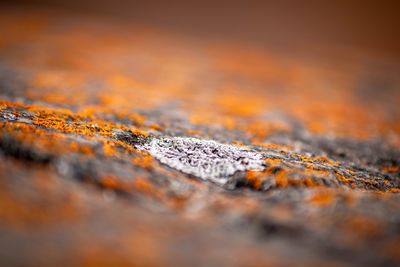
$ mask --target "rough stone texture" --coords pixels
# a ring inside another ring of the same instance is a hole
[[[204,180],[209,180],[219,184],[223,184],[227,183],[232,175],[239,171],[264,171],[264,163],[262,155],[258,153],[231,145],[221,144],[211,140],[203,140],[194,138],[182,137],[163,137],[153,139],[139,148],[146,150],[154,157],[163,163],[170,167]]]
[[[379,71],[364,69],[371,61],[359,59],[349,64],[328,66],[295,58],[291,60],[253,47],[186,39],[157,30],[111,21],[105,24],[104,18],[82,17],[40,10],[25,12],[0,10],[0,203],[0,266],[194,266],[307,266],[398,266],[400,262],[400,112],[398,105],[400,83],[397,76],[384,76],[385,90],[374,88],[382,78]],[[213,177],[188,167],[193,159],[228,168]],[[227,183],[216,183],[209,180],[228,177]],[[172,150],[162,148],[167,141],[173,142]],[[184,160],[180,166],[175,164],[177,158]],[[215,164],[216,157],[225,164]]]

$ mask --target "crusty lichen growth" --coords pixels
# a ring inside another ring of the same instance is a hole
[[[141,148],[150,134],[142,128],[146,128],[143,115],[140,120],[135,126],[128,126],[97,118],[98,114],[94,112],[81,114],[65,109],[59,109],[14,103],[2,101],[0,111],[4,121],[1,125],[2,129],[1,136],[10,136],[25,147],[33,147],[51,154],[79,153],[94,156],[99,153],[107,157],[121,158],[138,153],[137,144]],[[268,190],[272,188],[301,187],[313,187],[317,186],[332,187],[343,186],[368,190],[376,190],[396,192],[399,186],[395,179],[390,179],[382,174],[375,174],[371,177],[365,177],[365,172],[344,166],[340,162],[332,160],[325,156],[316,156],[312,157],[302,154],[292,152],[293,148],[270,144],[261,144],[260,148],[266,158],[265,162],[266,166],[265,171],[248,171],[246,178],[249,186],[257,190]],[[133,158],[132,164],[150,170],[153,164],[150,156]],[[384,167],[382,171],[392,175],[398,174],[398,167]],[[68,136],[80,136],[89,142],[76,142]],[[270,157],[268,151],[272,151],[277,157]],[[254,144],[259,144],[259,139],[255,138]],[[152,131],[153,123],[147,129]],[[101,149],[96,148],[95,144],[99,144]],[[127,113],[123,117],[130,117]],[[157,140],[153,139],[153,144]]]

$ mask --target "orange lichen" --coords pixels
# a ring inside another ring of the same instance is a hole
[[[389,192],[394,193],[400,193],[400,188],[391,188],[390,187]]]
[[[137,166],[141,167],[145,169],[150,170],[153,168],[154,160],[154,159],[152,156],[148,155],[142,155],[133,159],[132,158],[132,163]]]
[[[72,143],[70,146],[71,151],[79,154],[83,154],[89,156],[94,156],[94,152],[93,147],[86,145],[79,144],[79,145],[75,143]]]
[[[57,181],[50,173],[48,169],[31,167],[29,179],[27,182],[32,190],[38,192],[38,199],[33,200],[30,198],[26,198],[22,195],[12,191],[7,186],[6,177],[13,177],[13,172],[5,174],[1,169],[0,173],[4,178],[0,180],[0,220],[2,225],[6,225],[13,228],[45,228],[51,225],[56,225],[62,223],[76,221],[82,214],[81,200],[76,194],[61,190]]]
[[[0,123],[0,138],[7,134],[17,141],[22,145],[27,147],[32,148],[38,149],[38,151],[44,151],[52,153],[58,155],[58,154],[75,153],[84,154],[88,156],[93,156],[94,154],[93,148],[87,144],[79,144],[79,145],[72,140],[69,140],[68,137],[60,133],[51,132],[41,129],[39,129],[31,125],[24,124],[20,123]],[[39,135],[43,138],[38,138]]]
[[[364,238],[375,237],[379,236],[383,233],[384,226],[380,225],[379,222],[376,221],[371,218],[363,216],[354,216],[352,217],[347,219],[346,224],[342,227],[351,234]]]
[[[122,191],[129,192],[133,187],[133,185],[131,183],[125,182],[120,179],[117,177],[112,176],[108,175],[110,176],[105,176],[100,179],[99,184],[103,187],[109,189]]]
[[[309,173],[310,175],[323,176],[321,177],[327,176],[331,174],[329,171],[316,169],[316,167],[312,165],[308,165],[310,166],[307,166],[308,171],[309,169]]]
[[[144,138],[149,137],[148,133],[137,128],[129,127],[100,119],[91,111],[76,114],[67,109],[57,109],[45,107],[31,106],[25,106],[21,104],[14,104],[2,101],[2,108],[16,108],[28,110],[34,114],[33,125],[49,129],[53,129],[60,133],[67,134],[77,134],[89,138],[96,137],[99,142],[103,144],[103,152],[105,156],[112,157],[119,157],[126,153],[131,153],[136,151],[134,147],[125,142],[119,140],[115,140],[116,132],[121,131],[128,132]],[[300,154],[294,154],[296,159],[306,164],[306,170],[298,170],[294,172],[303,175],[303,179],[297,179],[291,178],[292,174],[284,170],[277,171],[277,167],[282,164],[282,159],[266,159],[267,168],[264,175],[255,175],[255,173],[249,172],[248,177],[249,183],[256,189],[260,189],[267,175],[275,177],[277,187],[297,186],[302,186],[313,187],[318,185],[312,177],[327,177],[332,174],[324,169],[324,165],[337,166],[341,163],[334,162],[326,157],[311,157]],[[351,170],[346,170],[345,175],[339,174],[335,174],[338,181],[343,184],[353,187],[358,187],[356,181],[368,184],[371,188],[378,186],[378,182],[367,180],[357,176],[357,173]],[[93,149],[89,146],[73,144],[69,149],[64,151],[93,155]],[[136,158],[131,162],[138,166],[146,168],[151,168],[153,163],[151,157],[142,157]],[[137,117],[131,119],[136,121],[137,125],[143,124],[144,117]],[[271,149],[282,149],[282,147],[271,144],[265,144]],[[27,135],[19,138],[24,142],[29,142],[33,143],[32,139],[27,139]],[[33,133],[44,130],[30,126],[29,128]],[[49,148],[54,141],[51,137],[45,146]],[[119,113],[120,118],[126,118],[130,115],[126,113]],[[61,140],[62,136],[57,137],[56,133],[51,133],[52,136]],[[394,169],[385,169],[388,171],[397,171]],[[58,147],[54,145],[53,151]],[[18,111],[14,113],[18,116]],[[40,145],[39,141],[36,145]]]
[[[265,159],[265,161],[266,163],[271,165],[272,166],[277,166],[281,164],[283,160],[282,159],[274,158],[269,158]]]
[[[117,150],[115,144],[115,143],[108,141],[103,144],[103,151],[104,155],[109,157],[113,157],[117,155]]]
[[[225,97],[220,97],[215,99],[216,105],[221,109],[223,113],[232,116],[250,117],[258,114],[262,111],[263,101],[256,97],[251,97],[245,93],[242,95],[237,95],[227,94],[223,96]]]
[[[139,135],[147,138],[149,134],[145,131],[121,125],[108,121],[101,120],[99,119],[95,120],[89,117],[85,117],[80,114],[76,114],[67,109],[53,109],[35,106],[27,106],[19,105],[19,108],[23,108],[34,113],[35,117],[32,122],[34,125],[53,129],[65,133],[70,133],[88,136],[100,135],[106,137],[112,137],[116,130],[121,130],[131,132],[136,135]],[[14,106],[9,104],[6,102],[2,102],[8,107]]]
[[[293,150],[293,146],[289,145],[285,145],[271,144],[262,143],[254,142],[255,145],[265,148],[275,150],[286,152],[292,151]]]
[[[142,192],[150,194],[155,194],[156,192],[156,191],[153,185],[147,179],[141,178],[136,178],[133,185],[136,189]]]
[[[141,30],[140,35],[126,39],[118,38],[116,32],[106,30],[100,34],[89,34],[86,28],[76,29],[72,32],[68,32],[59,38],[52,38],[52,33],[45,27],[40,27],[34,32],[27,32],[23,35],[16,34],[22,27],[29,28],[28,21],[22,21],[22,25],[9,24],[6,35],[1,39],[4,46],[12,46],[26,39],[26,43],[37,35],[41,36],[42,46],[56,49],[60,53],[31,53],[29,58],[22,60],[13,58],[15,65],[35,70],[27,81],[25,96],[30,100],[66,106],[74,105],[87,116],[97,109],[101,112],[131,113],[133,109],[156,108],[171,102],[182,103],[183,111],[208,124],[216,119],[228,129],[245,129],[249,126],[257,139],[261,139],[282,128],[268,127],[270,123],[262,119],[263,115],[277,112],[286,114],[299,120],[309,131],[319,134],[329,134],[342,137],[372,138],[378,135],[387,136],[400,133],[400,127],[388,119],[387,109],[382,108],[382,103],[374,103],[374,108],[368,111],[363,104],[353,100],[358,96],[357,83],[361,77],[362,64],[350,64],[351,72],[340,75],[317,64],[310,64],[303,61],[285,59],[254,47],[236,46],[228,48],[209,43],[201,56],[203,64],[191,64],[199,61],[196,54],[182,52],[187,42],[174,36],[174,41],[160,33],[156,34]],[[127,70],[127,65],[120,62],[129,62],[127,55],[140,55],[138,62],[146,62],[146,64],[133,63],[134,75]],[[199,73],[206,73],[213,82],[212,87],[198,79]],[[48,23],[45,18],[34,18],[35,23],[44,25]],[[92,91],[92,81],[99,81],[103,86]],[[95,55],[103,55],[107,64],[100,64]],[[144,118],[135,116],[132,120],[141,126]],[[243,127],[240,118],[247,118],[251,122]],[[399,144],[399,137],[389,139],[395,144]],[[93,111],[83,111],[89,104]],[[399,92],[393,92],[393,99],[399,96]],[[222,77],[237,77],[237,81]],[[326,80],[330,81],[330,87],[326,87]],[[164,42],[163,46],[153,45]]]
[[[287,175],[287,171],[283,170],[279,172],[278,173],[275,177],[275,182],[277,187],[280,188],[284,188],[289,186],[289,180]]]
[[[315,161],[315,159],[309,157],[304,155],[301,155],[299,156],[301,161],[308,163],[314,163]]]
[[[339,182],[345,185],[349,186],[353,188],[356,186],[353,179],[349,177],[344,176],[339,174],[337,174],[336,177]]]
[[[254,171],[250,171],[246,173],[246,178],[248,182],[251,186],[253,188],[257,190],[259,190],[262,188],[263,182],[263,178],[261,174],[260,176],[260,172]]]
[[[149,128],[156,131],[162,131],[162,127],[160,125],[156,124],[151,124]]]
[[[166,192],[156,186],[150,181],[147,179],[143,177],[136,177],[133,183],[133,189],[144,194],[153,198],[161,201],[165,204],[170,206],[173,207],[175,201],[173,196],[168,196]]]
[[[1,123],[3,130],[3,134],[9,133],[23,144],[34,146],[38,148],[43,147],[44,150],[50,151],[56,154],[69,153],[82,153],[88,155],[94,155],[93,148],[89,145],[63,141],[68,137],[63,134],[77,134],[82,136],[87,139],[96,137],[98,142],[103,143],[103,151],[104,155],[112,157],[118,156],[123,152],[133,153],[136,149],[129,144],[119,140],[115,140],[115,133],[119,131],[128,132],[136,136],[145,138],[150,135],[145,131],[134,128],[95,118],[94,114],[86,114],[90,117],[86,117],[81,114],[76,114],[67,109],[54,109],[46,107],[28,106],[1,101],[2,108],[15,108],[29,110],[34,116],[31,125],[23,123]],[[47,136],[47,138],[37,138],[37,136]],[[57,132],[48,131],[49,129],[56,130]],[[136,119],[141,118],[135,116]],[[20,115],[16,112],[15,114]]]
[[[290,126],[282,122],[267,122],[258,121],[244,125],[243,130],[244,131],[250,133],[252,137],[253,142],[261,142],[267,138],[270,134],[275,133],[288,132],[291,130]]]
[[[383,169],[385,172],[390,173],[400,173],[400,167],[387,167]]]
[[[335,201],[336,198],[334,192],[327,190],[320,190],[313,194],[314,195],[310,198],[310,202],[314,205],[321,206],[328,206],[332,205]]]

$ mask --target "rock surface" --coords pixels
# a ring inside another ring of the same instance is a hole
[[[187,39],[157,30],[111,21],[106,24],[98,17],[78,17],[41,10],[27,12],[0,10],[0,189],[0,266],[169,266],[288,266],[398,266],[400,262],[400,111],[398,107],[400,80],[394,76],[382,76],[378,70],[364,70],[365,62],[360,59],[345,67],[334,65],[326,67],[315,62],[286,58],[251,47]],[[375,85],[380,89],[373,90],[364,84]],[[383,79],[385,91],[379,86]]]
[[[232,175],[240,171],[263,171],[264,167],[263,156],[259,153],[254,152],[233,145],[221,144],[211,140],[206,140],[184,137],[164,137],[162,138],[155,138],[147,143],[139,147],[148,152],[162,163],[170,167],[204,180],[209,180],[219,184],[226,184]]]

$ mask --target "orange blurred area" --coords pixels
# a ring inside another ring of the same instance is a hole
[[[135,17],[119,19],[111,14],[102,14],[49,7],[39,10],[33,6],[21,9],[9,7],[1,15],[2,35],[0,39],[3,62],[30,71],[26,94],[29,99],[60,105],[75,105],[82,113],[89,108],[96,111],[126,113],[134,109],[154,109],[169,105],[182,109],[195,123],[219,123],[229,128],[255,130],[266,115],[273,113],[288,115],[300,120],[312,133],[367,139],[382,136],[398,146],[399,123],[399,111],[397,107],[400,96],[397,62],[395,57],[388,57],[386,49],[368,49],[368,43],[355,45],[336,50],[322,42],[304,48],[301,38],[290,43],[291,49],[273,47],[260,40],[249,40],[238,38],[228,43],[225,39],[228,33],[215,36],[200,35],[196,37],[177,28],[171,29],[162,24],[152,25],[144,23],[138,24]],[[226,16],[232,15],[235,5],[227,7]],[[73,9],[82,4],[72,3],[66,5]],[[138,10],[145,9],[146,5],[139,5]],[[121,8],[129,4],[122,1]],[[268,4],[260,4],[263,10]],[[90,5],[89,0],[81,6]],[[224,12],[216,23],[223,19]],[[99,9],[106,11],[100,3]],[[344,37],[338,33],[338,40]],[[193,12],[193,8],[188,8],[188,12]],[[156,6],[155,11],[164,5]],[[313,51],[322,51],[321,55]],[[294,31],[289,29],[287,35]]]

